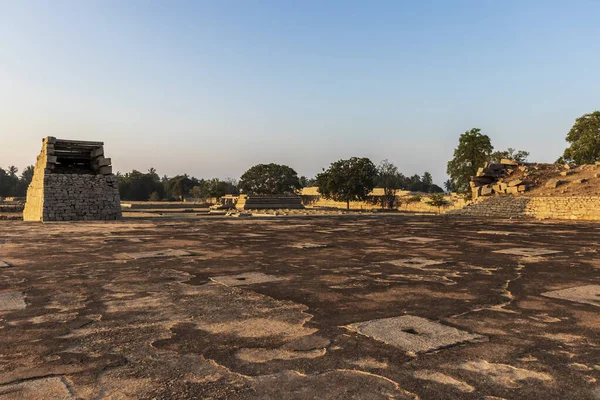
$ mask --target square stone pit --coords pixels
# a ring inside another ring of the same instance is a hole
[[[211,277],[209,279],[214,282],[228,286],[238,286],[255,284],[279,281],[286,279],[258,272],[248,272],[235,275],[226,275]]]
[[[0,293],[0,311],[9,311],[18,310],[26,308],[26,304],[24,300],[24,296],[22,292],[15,291]]]
[[[514,255],[529,257],[535,257],[548,255],[553,254],[561,253],[561,251],[545,249],[541,248],[507,248],[509,249],[495,250],[492,252],[496,253]]]
[[[471,333],[441,324],[421,317],[407,315],[403,316],[372,320],[363,322],[353,323],[345,327],[345,328],[409,352],[420,353],[433,351],[461,343],[485,341],[486,337],[481,335]]]
[[[600,285],[587,285],[583,286],[579,286],[555,291],[546,292],[541,294],[542,296],[585,304],[589,304],[600,307]]]

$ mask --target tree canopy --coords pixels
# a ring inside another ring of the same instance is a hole
[[[530,154],[529,152],[522,150],[517,150],[513,148],[509,147],[504,151],[495,151],[490,157],[490,161],[495,162],[499,162],[503,159],[507,159],[515,161],[521,163],[526,162]]]
[[[375,185],[378,173],[375,165],[367,158],[361,158],[353,157],[349,159],[337,161],[331,164],[327,170],[317,175],[316,179],[320,194],[325,198],[332,199],[336,201],[345,201],[348,209],[350,201],[365,201]]]
[[[579,164],[586,164],[593,163],[600,160],[600,111],[595,111],[577,118],[573,126],[567,135],[566,140],[570,145],[564,152],[562,159],[566,162],[573,161]]]
[[[133,169],[130,173],[123,174],[117,174],[120,196],[122,200],[137,201],[142,201],[149,200],[152,194],[152,200],[156,200],[164,198],[165,194],[165,190],[156,173],[152,169],[147,174]]]
[[[391,209],[395,207],[397,202],[397,191],[405,187],[405,176],[399,172],[397,167],[387,160],[383,160],[377,167],[376,187],[383,188],[384,194],[381,198],[381,206]]]
[[[300,180],[295,170],[288,166],[271,163],[269,164],[259,164],[252,167],[245,172],[241,177],[239,183],[239,188],[243,193],[250,194],[266,195],[285,194],[292,194],[298,192],[301,188]]]
[[[33,177],[34,166],[29,166],[24,169],[20,176],[16,174],[20,171],[14,166],[9,166],[6,170],[0,167],[0,197],[26,197],[27,189]]]
[[[450,177],[454,188],[459,192],[463,193],[469,191],[469,185],[470,177],[476,175],[477,169],[490,159],[493,149],[490,138],[486,135],[481,133],[481,129],[473,128],[460,136],[458,146],[454,149],[453,159],[447,163],[447,173]]]

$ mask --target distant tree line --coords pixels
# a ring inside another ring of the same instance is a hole
[[[19,169],[14,166],[9,166],[6,170],[0,167],[0,197],[26,197],[27,189],[33,178],[34,166],[29,166],[24,169],[20,175],[18,175]]]
[[[145,173],[135,170],[125,174],[117,173],[119,188],[121,199],[131,201],[139,201],[182,200],[187,197],[191,197],[199,199],[217,198],[229,194],[239,194],[238,187],[236,180],[231,179],[221,180],[217,178],[207,179],[199,179],[185,174],[172,177],[164,176],[161,179],[154,168],[151,168]]]

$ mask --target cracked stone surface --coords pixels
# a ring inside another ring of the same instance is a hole
[[[540,294],[543,296],[558,299],[566,300],[579,303],[595,305],[600,307],[600,285],[588,285],[584,286],[573,287],[565,289],[547,292]]]
[[[483,336],[467,332],[416,316],[404,316],[373,320],[350,324],[346,327],[363,335],[368,336],[392,346],[398,347],[406,351],[417,353],[431,351],[461,343],[485,340]]]
[[[226,275],[211,277],[209,278],[214,282],[219,283],[228,286],[237,286],[257,284],[261,283],[274,282],[279,281],[284,279],[271,275],[267,275],[263,273],[255,272],[249,272],[247,273],[238,274],[234,275]]]
[[[172,249],[164,249],[166,250],[152,251],[133,253],[125,253],[126,256],[135,259],[151,258],[170,257],[180,257],[189,256],[192,254],[184,250]]]
[[[537,248],[510,248],[508,249],[495,250],[494,253],[515,255],[529,257],[534,257],[560,253],[562,251]]]
[[[412,236],[408,237],[403,237],[391,239],[398,242],[409,243],[425,244],[439,241],[440,239],[436,238],[424,237],[415,236]]]
[[[386,399],[478,400],[483,399],[600,399],[600,315],[596,296],[600,273],[598,224],[563,222],[484,221],[387,214],[257,219],[228,219],[182,212],[158,218],[140,217],[105,223],[26,224],[19,221],[0,221],[0,259],[11,267],[0,269],[0,399]],[[435,243],[397,242],[400,237],[439,238]],[[299,249],[292,245],[313,243],[327,247]],[[346,327],[359,324],[369,336]],[[494,253],[506,249],[522,249],[515,254]],[[512,234],[480,234],[484,231],[508,232]],[[473,342],[459,341],[476,335]]]

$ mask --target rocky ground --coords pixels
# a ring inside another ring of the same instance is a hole
[[[583,223],[499,222],[377,214],[286,218],[155,218],[106,223],[29,223],[0,220],[0,399],[437,399],[600,399],[600,225]]]

